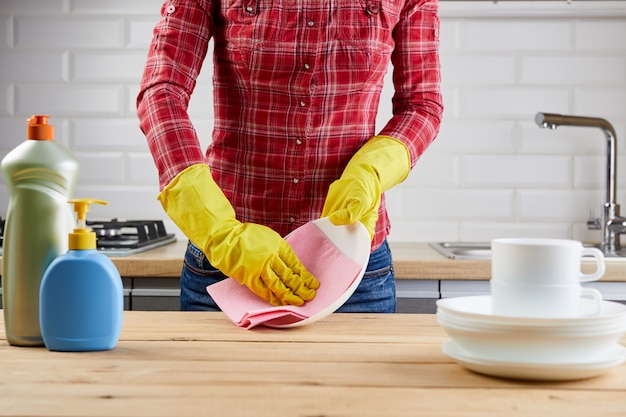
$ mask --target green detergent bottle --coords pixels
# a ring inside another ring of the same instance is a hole
[[[0,165],[8,191],[9,199],[4,231],[2,283],[3,309],[7,341],[13,346],[44,346],[39,319],[39,294],[42,277],[49,264],[57,257],[68,250],[68,234],[75,228],[73,214],[67,202],[73,194],[79,171],[78,161],[64,148],[54,141],[54,127],[48,124],[49,116],[35,115],[27,120],[27,140],[9,152],[2,160]]]

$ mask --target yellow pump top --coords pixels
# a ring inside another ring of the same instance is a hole
[[[71,204],[74,204],[74,210],[77,214],[77,226],[69,236],[68,246],[70,250],[83,250],[96,249],[96,234],[86,224],[86,214],[89,210],[90,204],[95,204],[108,205],[108,202],[90,198],[78,198],[67,201]]]

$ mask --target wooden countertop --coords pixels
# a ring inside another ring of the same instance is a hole
[[[441,348],[447,337],[432,315],[400,314],[334,314],[321,321],[299,328],[278,330],[260,327],[247,331],[234,326],[223,313],[193,312],[125,312],[122,336],[116,348],[110,351],[77,353],[51,352],[44,348],[26,348],[9,346],[4,337],[4,325],[0,316],[0,415],[23,416],[238,416],[382,416],[477,417],[514,415],[518,417],[555,416],[581,417],[598,416],[623,416],[626,411],[626,363],[599,376],[585,380],[564,382],[532,382],[494,378],[467,371],[442,353]]]
[[[390,243],[394,262],[396,279],[469,280],[489,280],[491,275],[491,263],[487,260],[471,260],[449,259],[440,254],[425,243]],[[124,257],[110,257],[123,277],[150,277],[179,278],[181,270],[187,241],[180,240],[142,253]],[[606,257],[606,272],[601,281],[626,281],[626,259],[614,260]]]

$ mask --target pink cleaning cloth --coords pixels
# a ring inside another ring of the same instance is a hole
[[[253,293],[245,286],[240,284],[234,279],[227,279],[207,287],[207,291],[222,310],[235,324],[246,329],[250,329],[259,325],[282,326],[296,323],[314,316],[328,308],[346,292],[360,274],[362,266],[339,250],[334,244],[314,223],[310,222],[299,228],[289,235],[286,239],[302,263],[320,282],[320,286],[316,293],[316,297],[302,306],[274,306]]]

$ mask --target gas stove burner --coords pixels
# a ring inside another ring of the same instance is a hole
[[[109,256],[124,256],[145,251],[160,246],[176,241],[175,235],[166,233],[163,221],[159,220],[119,220],[115,218],[110,220],[87,220],[87,226],[91,228],[96,235],[98,250]]]
[[[123,233],[121,229],[115,228],[92,228],[93,230],[96,234],[97,238],[113,238],[121,236]]]
[[[96,233],[97,247],[98,251],[108,256],[114,257],[127,256],[142,252],[177,241],[175,235],[166,233],[163,221],[159,220],[119,220],[115,218],[110,220],[88,220],[87,225]],[[0,255],[2,255],[2,251],[5,219],[0,218]]]

